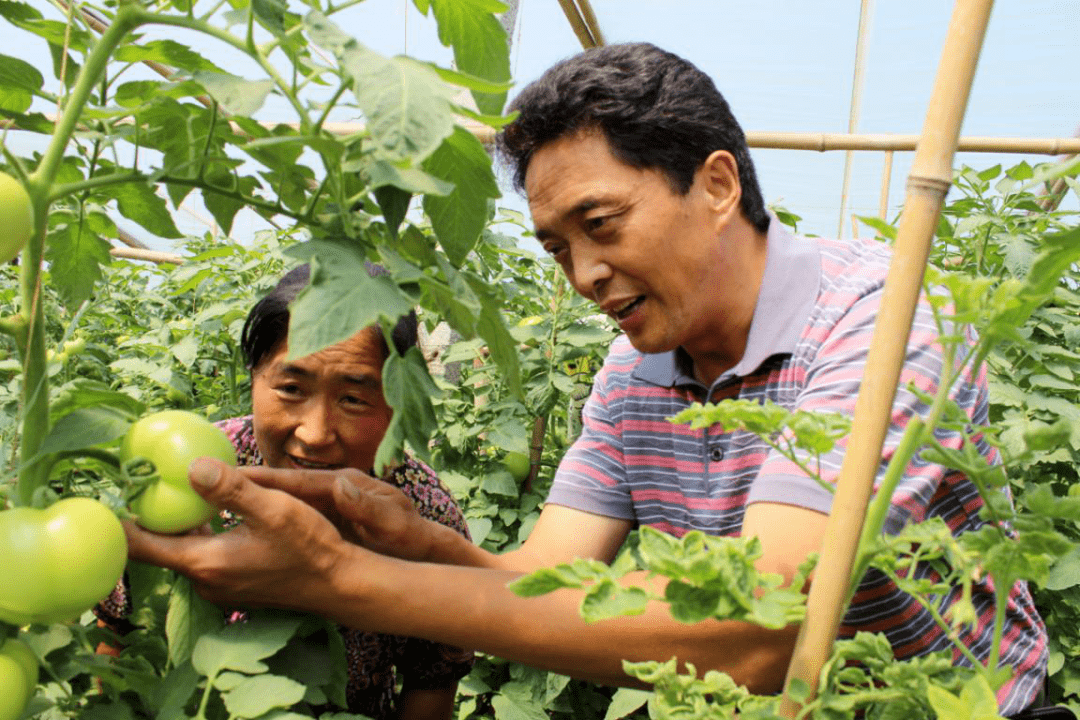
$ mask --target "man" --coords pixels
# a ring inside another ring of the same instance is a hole
[[[301,608],[365,629],[422,637],[483,651],[597,682],[627,684],[620,661],[677,658],[700,669],[720,669],[759,694],[780,691],[798,629],[767,630],[731,620],[682,625],[659,604],[642,615],[586,626],[577,615],[578,593],[566,590],[530,600],[513,596],[504,585],[520,573],[586,556],[610,562],[633,527],[646,524],[678,535],[695,528],[722,535],[756,535],[764,548],[758,569],[791,577],[808,554],[819,550],[832,495],[748,433],[670,425],[664,419],[695,401],[735,398],[771,399],[784,407],[852,412],[889,256],[881,245],[794,238],[765,209],[742,131],[710,80],[689,63],[649,45],[635,44],[590,50],[555,66],[514,101],[521,116],[505,129],[499,143],[529,201],[538,239],[561,266],[577,291],[606,311],[624,333],[613,345],[584,411],[584,431],[559,467],[547,505],[521,549],[496,557],[419,518],[404,500],[362,476],[328,482],[317,474],[232,473],[206,460],[192,466],[191,479],[209,499],[248,518],[243,531],[212,538],[161,538],[131,529],[132,556],[180,569],[211,599]],[[868,575],[841,632],[872,629],[886,631],[900,657],[949,647],[925,611],[880,577]],[[958,531],[978,527],[979,496],[962,474],[916,463],[894,497],[889,530],[909,520],[941,515]],[[1002,661],[1014,667],[1015,678],[999,692],[1004,713],[1019,710],[1033,699],[1045,670],[1045,632],[1023,584],[1013,589]],[[904,379],[932,392],[942,361],[933,324],[924,306],[916,319]],[[986,421],[986,381],[968,377],[955,396],[974,422]],[[916,396],[900,391],[885,453],[890,454],[907,420],[922,409]],[[282,488],[348,525],[364,547],[348,544],[320,514],[272,488]],[[835,481],[843,448],[823,459],[824,480]],[[982,647],[992,631],[987,620],[972,631],[971,647]],[[982,618],[994,600],[983,586],[974,599]],[[303,529],[284,540],[275,534],[283,523]]]

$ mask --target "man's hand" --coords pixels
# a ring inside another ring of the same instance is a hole
[[[334,470],[285,470],[251,466],[240,469],[240,473],[264,488],[281,490],[305,502],[329,519],[345,539],[379,553],[404,559],[423,561],[431,559],[432,547],[440,533],[438,524],[424,518],[405,494],[393,485],[353,469]]]
[[[161,535],[144,530],[131,522],[125,522],[130,558],[175,570],[189,577],[200,595],[219,605],[244,606],[267,606],[318,611],[321,598],[333,580],[335,568],[348,554],[353,562],[356,548],[350,548],[333,524],[314,508],[282,491],[261,487],[235,468],[203,457],[191,464],[189,475],[193,488],[209,502],[219,508],[232,511],[244,517],[242,524],[226,532],[215,535],[200,533],[178,536]]]

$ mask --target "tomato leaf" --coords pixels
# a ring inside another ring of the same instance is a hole
[[[144,42],[138,45],[132,44],[126,45],[117,49],[114,55],[116,59],[126,62],[157,62],[173,68],[185,70],[190,72],[205,71],[223,72],[223,70],[186,45],[167,39]]]
[[[155,190],[151,185],[137,182],[127,182],[108,186],[104,192],[116,200],[118,209],[123,216],[137,223],[150,232],[162,238],[177,238],[182,237],[173,220],[167,203]]]
[[[653,693],[649,691],[632,688],[619,688],[613,695],[610,703],[605,714],[604,720],[616,720],[627,717],[645,705]]]
[[[370,277],[363,256],[356,246],[329,242],[311,242],[306,249],[311,252],[311,281],[290,307],[289,352],[291,357],[302,357],[349,338],[361,330],[374,324],[381,318],[392,324],[412,310],[412,304],[388,275]]]
[[[41,453],[51,453],[75,451],[112,441],[124,434],[130,426],[131,420],[126,414],[108,406],[79,408],[60,418],[53,426],[42,444]]]
[[[168,645],[169,660],[175,666],[179,666],[189,661],[198,638],[204,634],[217,631],[225,625],[222,609],[205,600],[193,592],[190,582],[186,577],[176,576],[169,598],[168,612],[165,626]]]
[[[453,130],[453,98],[450,88],[429,68],[423,64],[405,57],[388,58],[372,51],[344,33],[320,13],[312,11],[305,19],[311,40],[336,56],[345,72],[356,100],[368,122],[367,129],[382,153],[393,161],[402,160],[420,161],[430,155]]]
[[[35,67],[20,59],[0,54],[0,108],[18,113],[22,113],[30,108],[34,95],[41,90],[44,80],[41,74]]]
[[[475,245],[489,218],[488,201],[501,195],[492,172],[490,157],[476,137],[461,127],[456,127],[451,134],[424,163],[424,170],[453,184],[453,189],[449,194],[424,196],[423,207],[431,220],[433,229],[447,255],[455,266],[459,266]]]
[[[506,10],[506,5],[496,0],[432,0],[431,5],[438,23],[439,39],[444,45],[453,47],[456,66],[466,73],[495,82],[505,82],[511,79],[506,31],[495,15]],[[501,114],[507,92],[484,93],[473,90],[473,97],[480,111],[490,115]]]
[[[395,353],[390,353],[383,370],[383,383],[386,400],[394,410],[390,424],[376,454],[375,467],[378,472],[400,456],[399,451],[406,441],[418,456],[426,461],[429,457],[429,440],[438,425],[430,398],[441,395],[441,391],[432,380],[421,352],[417,347],[409,349],[404,357]]]
[[[101,277],[101,266],[110,262],[109,242],[94,234],[85,224],[75,223],[60,225],[50,235],[45,255],[51,266],[51,277],[66,306],[74,309],[90,296],[93,286]]]
[[[267,97],[274,88],[274,82],[270,80],[252,81],[226,73],[200,71],[193,73],[193,78],[203,86],[213,99],[219,103],[228,113],[245,117],[251,117],[261,109]]]
[[[289,678],[272,675],[258,675],[242,679],[235,687],[222,694],[222,699],[231,716],[238,718],[257,718],[274,709],[288,707],[302,700],[305,694],[305,686],[298,682]]]
[[[245,622],[231,624],[217,632],[203,635],[196,641],[192,656],[192,663],[195,669],[204,676],[215,677],[223,670],[232,670],[249,674],[262,674],[269,668],[262,661],[282,649],[299,628],[303,621],[302,616],[276,611],[256,612],[252,611]]]

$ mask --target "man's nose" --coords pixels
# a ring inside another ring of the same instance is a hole
[[[593,246],[579,248],[572,259],[573,265],[573,275],[571,279],[576,291],[583,296],[589,298],[595,298],[599,287],[612,276],[612,269],[600,248]]]

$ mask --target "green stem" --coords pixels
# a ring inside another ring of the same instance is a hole
[[[202,695],[195,720],[206,720],[206,713],[211,691],[214,686],[214,682],[216,679],[217,673],[213,673],[215,674],[207,678],[207,680],[203,695]]]
[[[134,11],[138,14],[140,24],[153,24],[185,28],[214,38],[240,51],[252,58],[275,84],[285,98],[292,106],[298,117],[302,132],[307,132],[309,123],[307,112],[298,98],[294,96],[289,85],[258,47],[202,20],[196,18],[168,15],[160,15],[139,9]]]
[[[313,222],[308,214],[295,213],[278,204],[268,202],[238,192],[217,187],[193,178],[183,178],[156,174],[152,176],[138,171],[118,173],[89,178],[75,182],[55,186],[50,192],[49,202],[90,189],[132,183],[160,182],[166,184],[184,185],[199,189],[204,193],[216,194],[238,201],[249,207],[276,215],[284,215],[304,224]]]
[[[316,134],[320,132],[328,118],[329,114],[336,105],[338,101],[347,89],[345,84],[341,84],[331,99],[326,104],[313,129]]]
[[[1008,597],[1013,585],[997,582],[995,586],[995,600],[996,604],[993,637],[993,642],[991,648],[991,654],[987,664],[988,669],[994,670],[998,667],[1000,660],[1000,653],[1003,636],[1005,619],[1008,605]]]
[[[51,141],[35,171],[26,177],[26,187],[31,199],[35,220],[35,235],[24,250],[20,270],[20,299],[22,311],[27,319],[27,331],[20,346],[23,362],[22,406],[21,433],[19,451],[22,461],[19,472],[17,499],[24,506],[30,503],[36,489],[45,485],[48,478],[48,466],[38,456],[48,430],[48,386],[42,289],[42,268],[52,186],[59,171],[66,149],[95,86],[104,75],[113,52],[127,34],[138,25],[139,12],[123,6],[87,57],[56,124]]]
[[[63,159],[67,144],[76,129],[81,113],[97,83],[104,74],[113,52],[127,34],[140,24],[138,19],[146,13],[125,5],[118,11],[114,20],[103,33],[91,52],[80,72],[62,113],[55,126],[52,140],[38,168],[30,177],[31,184],[41,188],[50,186],[56,175]]]
[[[925,419],[916,417],[909,422],[870,505],[859,544],[859,554],[851,578],[849,597],[853,596],[858,585],[869,566],[871,551],[875,540],[883,531],[890,507],[892,496],[903,477],[909,463],[927,438],[933,433],[944,411],[954,380],[959,373],[956,363],[957,344],[951,342],[943,352],[942,372],[934,399]],[[979,353],[978,360],[982,360],[986,357]]]

